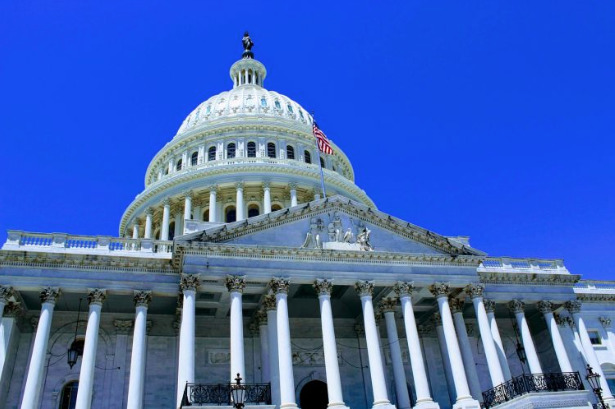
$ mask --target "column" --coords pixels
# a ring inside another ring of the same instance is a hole
[[[79,386],[76,401],[76,408],[83,409],[88,409],[91,407],[94,382],[94,377],[100,320],[102,305],[106,297],[106,290],[102,289],[91,289],[88,295],[89,309],[87,325],[79,379]]]
[[[132,237],[132,239],[138,239],[139,237],[139,226],[138,222],[135,222],[133,226]]]
[[[127,371],[126,364],[127,360],[126,360],[128,339],[128,335],[133,329],[133,320],[117,319],[113,321],[116,336],[113,366],[120,369],[112,371],[112,389],[124,391],[125,380]],[[123,393],[120,393],[110,399],[110,409],[125,409],[125,405]]]
[[[248,379],[245,370],[244,345],[243,326],[242,303],[242,294],[245,287],[245,277],[233,275],[226,276],[226,285],[227,289],[230,293],[230,361],[230,382],[233,383],[238,373],[244,380]]]
[[[478,400],[482,400],[482,391],[476,370],[476,366],[465,322],[463,316],[463,309],[464,301],[457,299],[449,299],[449,303],[453,317],[455,327],[461,351],[470,390],[473,397]]]
[[[264,213],[266,214],[271,212],[271,199],[270,186],[270,182],[264,182],[263,187],[263,192],[264,190],[263,197]]]
[[[573,372],[572,366],[569,359],[557,324],[553,312],[553,304],[549,301],[543,300],[536,305],[544,317],[552,339],[552,343],[557,357],[561,372]]]
[[[456,336],[452,316],[448,302],[449,286],[447,283],[434,283],[430,288],[431,293],[436,297],[442,321],[443,333],[445,340],[455,386],[456,396],[456,401],[452,408],[476,408],[480,407],[479,403],[471,397],[468,384],[463,365],[460,348]]]
[[[194,198],[192,202],[193,208],[193,219],[197,221],[203,221],[202,217],[202,213],[201,200],[194,200]]]
[[[180,407],[184,391],[187,383],[194,383],[195,379],[195,302],[196,292],[200,282],[198,275],[192,275],[182,274],[180,280],[180,288],[183,294],[183,302],[182,315],[180,327],[180,339],[178,365],[177,402],[177,407]]]
[[[298,203],[297,198],[297,184],[293,182],[289,184],[290,192],[291,207],[297,206]]]
[[[497,386],[504,383],[504,376],[501,367],[496,348],[492,335],[486,311],[483,302],[484,285],[480,284],[471,284],[466,287],[465,291],[471,299],[473,303],[482,342],[493,387]]]
[[[141,409],[143,406],[143,396],[145,375],[146,353],[146,342],[147,314],[148,306],[151,299],[151,291],[134,291],[135,314],[134,329],[130,369],[130,373],[127,404],[127,409]]]
[[[605,331],[607,335],[610,346],[611,351],[615,351],[615,334],[612,329],[611,322],[611,318],[605,317],[599,317],[599,320]]]
[[[258,327],[259,333],[260,346],[261,354],[261,382],[266,383],[271,383],[270,360],[269,348],[268,333],[268,324],[267,314],[264,310],[259,310],[256,314],[256,323]]]
[[[573,300],[571,301],[567,301],[564,306],[572,316],[574,321],[575,327],[578,332],[587,362],[595,372],[599,374],[603,394],[603,398],[606,404],[613,405],[613,397],[601,367],[592,343],[587,332],[587,329],[583,319],[580,313],[582,303],[578,300]]]
[[[279,408],[281,401],[280,392],[279,359],[277,336],[277,321],[276,300],[275,295],[268,295],[264,297],[263,303],[267,316],[267,324],[269,348],[269,362],[271,383],[272,403]]]
[[[343,400],[342,389],[337,350],[330,296],[333,286],[331,280],[323,279],[317,279],[313,285],[318,294],[321,316],[321,322],[323,341],[323,350],[324,354],[327,383],[328,401],[328,408],[348,409]]]
[[[455,387],[455,383],[451,367],[451,362],[449,357],[449,353],[447,349],[446,340],[443,329],[441,315],[436,311],[431,318],[431,320],[435,326],[436,334],[438,341],[441,355],[445,372],[446,384],[448,392],[449,399],[451,403],[454,402],[456,394]]]
[[[151,239],[152,237],[152,211],[151,209],[147,209],[146,214],[146,219],[144,237],[146,239]]]
[[[190,191],[185,193],[184,200],[184,214],[183,218],[184,220],[188,220],[192,219],[192,195],[193,195],[192,191]]]
[[[538,357],[524,313],[524,302],[517,300],[511,300],[508,306],[515,315],[523,346],[525,350],[527,358],[529,369],[532,374],[538,374],[542,373],[542,369]]]
[[[168,199],[164,199],[163,204],[163,216],[161,230],[161,234],[160,236],[161,240],[165,241],[169,239],[169,233],[170,211],[170,199],[166,198]]]
[[[355,284],[355,288],[361,300],[364,320],[364,327],[368,352],[368,356],[370,375],[372,383],[374,400],[373,408],[396,408],[389,402],[386,386],[386,382],[384,374],[380,349],[379,337],[377,332],[374,312],[372,298],[374,283],[373,281],[359,281]]]
[[[41,312],[36,329],[36,333],[32,349],[26,382],[24,389],[21,409],[38,409],[39,405],[39,398],[42,391],[42,384],[45,362],[54,307],[57,299],[60,294],[60,289],[48,287],[41,291],[40,296],[42,303]]]
[[[216,222],[217,220],[216,216],[217,210],[217,190],[216,186],[211,186],[209,189],[210,193],[209,198],[209,222]]]
[[[401,302],[402,312],[404,320],[404,324],[409,351],[409,355],[417,400],[415,406],[421,408],[439,408],[439,405],[432,399],[429,387],[425,365],[419,336],[413,310],[411,295],[414,289],[413,283],[405,282],[397,282],[394,289]]]
[[[384,315],[386,325],[388,342],[390,351],[391,360],[393,368],[395,387],[397,398],[397,407],[400,409],[408,409],[411,407],[406,378],[401,351],[397,330],[395,319],[395,309],[397,305],[397,299],[387,298],[380,301],[380,309]]]
[[[321,196],[321,186],[317,185],[315,186],[314,187],[314,200],[320,200]]]
[[[177,237],[183,234],[183,224],[182,213],[178,210],[176,214],[174,216],[175,221],[174,226],[174,237]]]
[[[14,292],[13,288],[9,286],[0,286],[0,320],[2,318],[5,306],[8,304],[10,298],[13,296]]]
[[[484,304],[489,322],[490,328],[497,352],[503,374],[506,381],[510,380],[512,377],[508,363],[505,351],[501,337],[499,331],[495,317],[495,313],[496,303],[492,300],[484,299]]]
[[[244,184],[240,182],[236,184],[236,220],[238,221],[243,220],[245,219],[244,212],[244,203],[243,190]]]
[[[280,394],[281,403],[279,408],[297,408],[294,389],[295,389],[292,363],[292,353],[290,335],[289,320],[287,302],[287,294],[290,283],[288,279],[282,278],[273,278],[270,283],[271,288],[275,294],[276,299],[277,319],[277,334],[278,348],[279,370]]]

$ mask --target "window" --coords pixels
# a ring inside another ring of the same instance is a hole
[[[176,167],[176,169],[177,171],[181,170],[182,166],[182,161],[180,158],[177,162]]]
[[[304,150],[304,157],[305,163],[311,164],[311,157],[310,152],[306,150],[305,152]]]
[[[212,161],[216,160],[216,148],[217,147],[213,146],[208,149],[208,161]]]
[[[267,156],[270,158],[276,158],[276,147],[274,143],[271,142],[267,144]]]
[[[615,379],[613,378],[607,378],[606,380],[610,390],[611,394],[615,393]]]
[[[229,223],[232,222],[236,221],[236,212],[235,207],[231,206],[227,208],[225,212],[225,222]]]
[[[601,345],[602,343],[602,341],[599,332],[594,330],[587,330],[592,345]]]
[[[281,109],[281,105],[279,101],[277,99],[275,102],[275,108],[280,109]]]
[[[194,152],[191,156],[191,166],[196,166],[198,162],[198,152]]]
[[[75,409],[76,404],[76,400],[78,388],[78,381],[71,381],[66,384],[62,389],[59,409]]]
[[[256,157],[256,146],[255,142],[248,142],[247,147],[247,156],[250,157]]]
[[[206,222],[210,221],[209,220],[209,209],[207,209],[203,212],[203,216],[202,220]]]
[[[291,105],[289,104],[287,104],[287,106],[288,112],[292,114],[293,113],[293,109]]]
[[[322,168],[326,168],[324,158],[321,157],[320,160],[320,164]]]
[[[211,111],[211,105],[208,105],[206,109],[206,115],[209,115]]]
[[[298,110],[298,111],[301,118],[302,119],[304,119],[304,117],[303,113],[301,109]]]
[[[175,223],[174,221],[169,224],[168,235],[168,240],[173,240],[175,233]]]
[[[267,107],[267,101],[265,97],[262,97],[260,101],[262,107]]]
[[[164,172],[163,171],[164,175],[168,175],[169,171],[169,168],[167,167],[165,167]]]
[[[259,215],[259,209],[258,205],[253,204],[248,207],[248,217],[254,217]]]
[[[272,207],[272,211],[274,211],[281,210],[282,208],[281,206],[277,204],[273,204]]]
[[[287,154],[287,158],[290,159],[295,159],[295,152],[293,147],[291,146],[287,146],[286,152]]]
[[[236,147],[234,143],[229,143],[227,146],[227,158],[235,158],[236,151]]]

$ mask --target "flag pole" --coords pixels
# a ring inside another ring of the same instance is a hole
[[[326,193],[324,179],[324,175],[322,167],[321,157],[320,152],[320,148],[318,145],[318,138],[313,134],[316,147],[316,150],[318,158],[318,163],[320,172],[321,190],[322,188],[323,199],[326,199]],[[313,127],[315,121],[314,117],[314,113],[312,111],[312,125]]]

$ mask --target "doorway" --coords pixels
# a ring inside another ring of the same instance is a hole
[[[327,409],[328,401],[327,386],[324,382],[317,380],[313,380],[305,384],[300,393],[300,407],[307,409]]]

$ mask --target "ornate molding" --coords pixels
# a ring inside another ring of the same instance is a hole
[[[316,290],[319,296],[325,295],[330,296],[333,288],[333,285],[332,280],[326,279],[316,279],[313,285],[313,286]]]
[[[402,298],[403,297],[407,297],[411,296],[415,288],[414,283],[415,282],[406,282],[398,281],[394,286],[394,290],[398,297]]]
[[[254,318],[256,323],[259,327],[267,325],[268,321],[266,312],[263,310],[258,310],[255,314]]]
[[[275,294],[287,294],[290,286],[290,280],[286,278],[279,277],[275,277],[273,278],[272,278],[269,284],[270,288],[272,289]]]
[[[373,292],[374,285],[374,281],[370,281],[365,280],[361,281],[357,281],[355,284],[355,289],[357,293],[360,297],[367,296],[372,296]]]
[[[476,298],[483,297],[484,289],[485,288],[484,284],[474,283],[473,283],[466,286],[465,291],[468,296],[472,299]]]
[[[395,312],[396,309],[398,304],[398,299],[394,298],[387,297],[387,298],[382,299],[379,304],[380,311],[383,313],[391,312]]]
[[[106,298],[106,290],[104,289],[90,289],[90,290],[87,297],[88,303],[91,305],[102,305]]]
[[[512,299],[508,304],[509,309],[515,314],[520,313],[524,313],[525,304],[523,301],[516,299]]]
[[[573,321],[571,317],[567,316],[562,316],[558,314],[554,314],[554,315],[557,325],[562,326],[562,327],[567,325],[571,327],[573,326]]]
[[[245,288],[246,284],[245,276],[233,275],[227,275],[225,279],[225,283],[226,287],[229,292],[236,292],[243,293]]]
[[[436,282],[429,287],[429,291],[437,298],[444,297],[448,297],[448,296],[450,292],[450,287],[449,283],[440,282]]]
[[[115,330],[116,334],[128,334],[132,331],[133,325],[133,320],[120,319],[116,319],[113,323]]]
[[[355,333],[359,336],[363,336],[365,333],[364,328],[362,324],[361,324],[358,323],[354,325],[354,329]]]
[[[571,314],[575,314],[580,312],[582,304],[581,301],[577,300],[571,300],[566,302],[565,301],[564,308]]]
[[[150,302],[151,302],[152,296],[152,292],[150,291],[141,290],[137,291],[134,291],[134,298],[133,296],[135,307],[148,307]]]
[[[55,304],[57,300],[61,293],[60,289],[58,288],[57,288],[48,287],[43,289],[40,293],[40,298],[42,303],[48,303]]]
[[[263,307],[264,307],[266,311],[276,310],[277,304],[275,295],[271,294],[267,295],[263,298]]]
[[[0,302],[2,302],[6,304],[13,295],[14,291],[13,287],[9,286],[0,286]]]
[[[552,313],[553,311],[553,304],[551,301],[547,300],[542,300],[537,303],[537,307],[542,314]]]
[[[434,325],[437,326],[442,326],[442,320],[441,316],[439,312],[435,312],[432,316],[431,319]]]
[[[480,281],[483,283],[492,284],[508,284],[531,285],[547,285],[572,286],[580,280],[581,276],[572,274],[539,273],[531,272],[513,272],[509,273],[499,272],[479,272]]]
[[[495,301],[494,301],[490,299],[484,299],[483,302],[484,305],[487,313],[495,313],[496,305]]]
[[[611,318],[605,317],[599,317],[599,321],[600,321],[602,326],[605,328],[610,328],[611,326]]]
[[[453,298],[449,299],[449,305],[450,309],[453,314],[458,313],[462,313],[463,311],[464,301],[457,298]]]
[[[5,305],[3,313],[3,317],[12,318],[14,318],[22,315],[24,311],[22,306],[21,303],[15,302],[10,301]]]
[[[199,275],[195,274],[182,274],[180,277],[180,288],[182,292],[189,291],[197,291],[200,284],[200,279]]]
[[[610,294],[590,293],[577,293],[577,299],[582,302],[607,302],[611,303],[615,302],[615,294]]]

